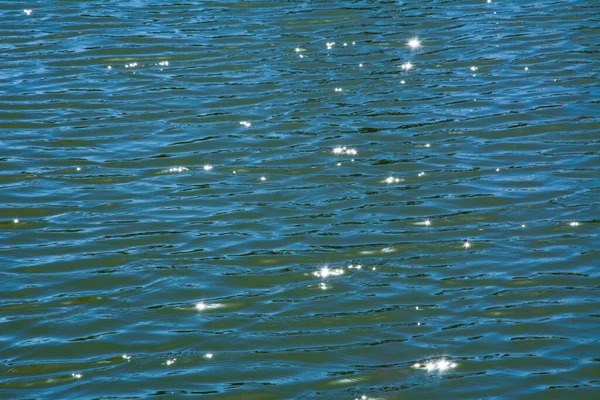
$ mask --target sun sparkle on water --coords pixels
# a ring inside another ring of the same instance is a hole
[[[412,51],[415,51],[421,48],[422,46],[421,41],[416,37],[411,39],[407,42],[407,44]]]

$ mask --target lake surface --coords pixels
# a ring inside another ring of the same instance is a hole
[[[600,393],[600,206],[600,4],[596,1],[196,1],[70,1],[3,2],[0,12],[0,284],[0,398],[95,399],[200,397],[217,399],[592,399]]]

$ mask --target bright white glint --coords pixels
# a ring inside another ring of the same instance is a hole
[[[344,90],[341,88],[335,88],[335,90],[334,88],[335,92],[341,92]]]
[[[487,0],[487,2],[488,4],[492,2],[492,0]]]
[[[335,44],[335,42],[327,42],[326,45],[328,50],[332,49],[332,48]]]
[[[23,11],[26,15],[30,16],[28,15],[31,15],[32,11],[31,9],[24,9]]]
[[[107,69],[111,70],[112,68],[113,67],[109,65],[108,67],[107,65]]]
[[[339,161],[336,165],[337,166],[341,166],[342,165]]]
[[[463,244],[463,247],[466,248],[470,248],[471,245],[469,241],[465,240]]]
[[[16,224],[19,223],[19,219],[17,218],[16,218],[12,221]]]
[[[202,311],[206,309],[207,308],[205,304],[202,302],[200,302],[196,304],[195,307],[198,311]]]
[[[430,143],[426,143],[425,146],[427,148],[429,148],[431,146]]]
[[[524,224],[522,224],[521,227],[524,228],[527,226]]]
[[[424,172],[420,172],[418,175],[418,177],[421,177],[425,175],[425,173]]]
[[[430,372],[437,371],[441,373],[453,368],[457,367],[457,364],[449,361],[449,360],[443,358],[438,360],[431,360],[424,364],[420,364],[418,363],[413,365],[414,368],[423,368]]]
[[[344,270],[340,268],[341,269],[330,269],[326,266],[317,271],[313,272],[313,275],[318,276],[316,277],[326,278],[330,276],[339,276],[344,274]]]
[[[297,52],[297,53],[305,51],[305,49],[297,47],[296,49],[295,47],[295,52]]]
[[[381,249],[382,253],[388,253],[393,252],[396,250],[392,247],[386,247],[386,248]]]
[[[83,375],[78,373],[72,373],[72,377],[76,379],[78,379],[82,378]]]
[[[424,225],[426,226],[430,226],[431,224],[431,222],[428,218],[425,222],[424,220]]]
[[[471,65],[470,70],[474,72],[478,70],[478,67],[474,66],[472,66]]]
[[[362,69],[363,65],[362,62],[361,64],[360,62],[359,67],[361,67]]]
[[[176,359],[177,358],[173,358],[175,359],[169,360],[166,361],[166,365],[171,365],[175,363]]]
[[[391,184],[400,182],[400,180],[399,178],[395,178],[392,176],[390,176],[381,182],[388,184]]]
[[[334,154],[339,155],[343,154],[348,155],[353,155],[351,156],[357,155],[357,151],[356,149],[348,148],[344,146],[345,147],[337,147],[332,150]]]
[[[574,227],[579,226],[579,222],[573,221],[575,222],[570,222],[569,226],[570,225],[572,227]]]
[[[76,168],[77,171],[81,171],[81,169],[78,165]]]
[[[132,357],[125,354],[124,355],[123,353],[122,358],[128,361],[130,361],[131,358]]]
[[[401,65],[402,70],[407,71],[408,71],[414,68],[414,66],[411,62],[407,62]]]
[[[501,170],[498,168],[496,168],[495,171],[498,172]]]
[[[527,71],[530,69],[527,67],[525,67],[524,70]]]
[[[213,166],[208,164],[206,165],[204,165],[203,168],[205,171],[209,171],[213,169]]]
[[[246,121],[240,121],[240,125],[242,125],[247,128],[249,128],[252,124],[250,122]]]
[[[405,81],[403,80],[400,81],[401,84],[405,84]]]
[[[188,168],[180,166],[181,167],[173,167],[168,170],[168,172],[175,173],[182,173],[180,172],[188,171]]]
[[[262,181],[266,181],[268,179],[264,176],[263,176],[259,179]]]
[[[328,287],[323,281],[319,286],[321,290],[327,290],[328,288]]]
[[[451,364],[446,360],[444,359],[437,361],[437,367],[440,371],[444,371],[450,368]]]
[[[417,50],[421,47],[421,43],[419,39],[417,37],[410,39],[407,43],[407,44],[412,51]]]
[[[416,305],[415,310],[420,310],[419,306],[417,306]]]
[[[208,359],[209,359],[213,358],[213,354],[211,353],[207,353],[203,356]]]

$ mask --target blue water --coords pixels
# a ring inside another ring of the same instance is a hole
[[[594,1],[276,1],[126,2],[124,1],[3,2],[0,8],[0,288],[0,398],[98,399],[202,396],[213,399],[593,399],[600,389],[598,343],[600,149],[598,4]]]

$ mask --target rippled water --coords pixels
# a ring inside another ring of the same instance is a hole
[[[197,394],[217,399],[593,398],[599,391],[599,262],[600,130],[599,103],[600,5],[595,1],[250,1],[68,1],[3,2],[0,12],[0,99],[1,349],[0,398],[176,398]],[[422,47],[413,50],[406,44],[417,37]]]

